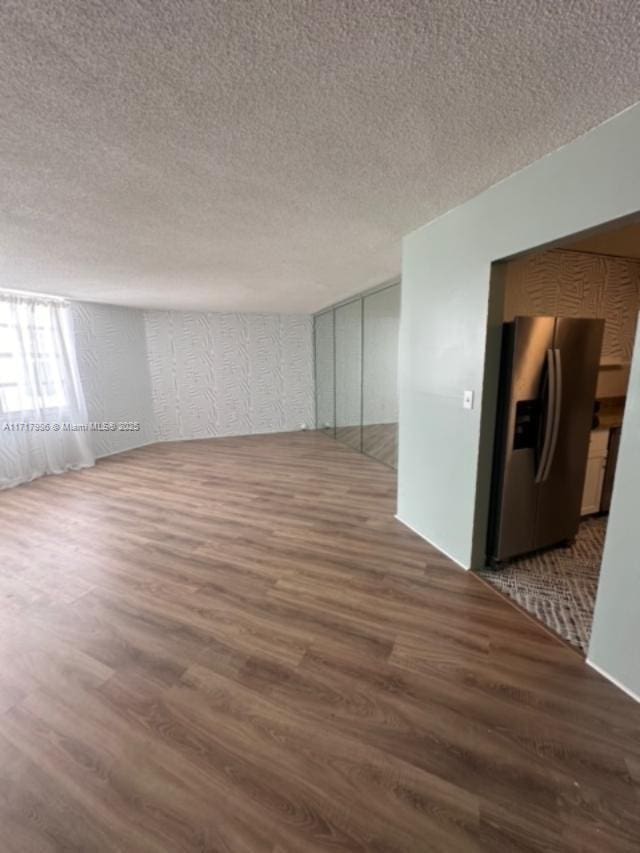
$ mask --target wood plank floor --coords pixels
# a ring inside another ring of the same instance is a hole
[[[584,665],[579,656],[511,606],[478,578],[460,570],[394,520],[395,472],[321,435],[304,433],[150,446],[99,462],[95,469],[48,478],[0,494],[1,569],[0,576],[0,849],[4,851],[230,851],[240,853],[320,851],[637,851],[640,847],[640,707]]]

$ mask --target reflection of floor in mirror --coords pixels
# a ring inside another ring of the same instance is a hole
[[[586,655],[588,647],[607,524],[607,517],[586,518],[581,524],[574,545],[570,548],[555,548],[515,560],[498,571],[484,570],[479,574],[522,607]]]
[[[369,455],[388,465],[393,468],[397,468],[397,437],[398,427],[397,423],[369,425],[363,427],[363,451]]]
[[[359,451],[362,431],[362,452],[393,468],[397,468],[397,436],[398,426],[396,422],[386,424],[375,424],[363,426],[361,431],[359,426],[340,427],[336,428],[336,439],[341,442]]]

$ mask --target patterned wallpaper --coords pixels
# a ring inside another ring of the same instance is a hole
[[[145,317],[147,342],[156,428],[156,441],[298,430],[303,423],[312,428],[314,419],[313,386],[312,323],[310,316],[195,313],[156,311],[147,311]]]
[[[602,356],[618,360],[631,361],[635,332],[640,306],[640,261],[564,250],[550,250],[511,262],[507,265],[505,319],[510,321],[516,315],[546,315],[605,318],[605,331]]]
[[[141,426],[140,432],[90,432],[94,454],[99,457],[119,452],[154,441],[154,415],[145,341],[144,314],[138,310],[101,304],[71,302],[77,358],[90,421],[138,421]]]
[[[303,424],[312,429],[314,418],[312,317],[296,315],[251,315],[146,311],[95,303],[71,302],[74,340],[89,422],[138,422],[141,430],[91,431],[89,435],[95,457],[102,457],[159,441],[299,430]]]

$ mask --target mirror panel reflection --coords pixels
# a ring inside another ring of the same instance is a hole
[[[336,424],[335,437],[343,443],[357,450],[361,450],[361,402],[362,380],[362,300],[356,300],[335,309],[335,342]]]
[[[316,427],[354,449],[363,452],[392,467],[397,469],[398,401],[397,375],[400,310],[400,286],[398,282],[314,316],[316,400]]]
[[[331,310],[315,317],[315,370],[316,392],[316,428],[325,432],[335,438],[335,386],[334,343],[334,312]]]
[[[398,344],[400,309],[400,286],[396,285],[364,297],[363,408],[362,443],[363,452],[392,467],[397,468],[398,394],[397,384]]]

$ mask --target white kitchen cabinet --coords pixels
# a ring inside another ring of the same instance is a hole
[[[602,492],[607,461],[609,437],[609,430],[594,430],[591,434],[585,479],[582,498],[581,515],[583,516],[598,512],[600,509]]]

